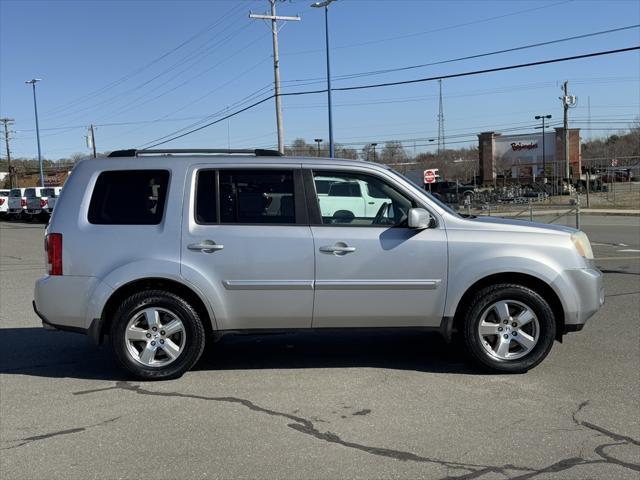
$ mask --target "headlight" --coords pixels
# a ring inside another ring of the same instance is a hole
[[[589,260],[593,260],[594,258],[593,252],[587,235],[584,232],[580,231],[571,235],[572,242],[580,255]]]

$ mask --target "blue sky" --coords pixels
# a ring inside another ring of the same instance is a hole
[[[42,149],[45,158],[56,159],[87,150],[84,138],[88,124],[96,124],[97,150],[138,147],[209,117],[240,108],[247,98],[258,100],[270,94],[273,81],[271,37],[267,23],[248,19],[248,12],[267,12],[267,0],[59,1],[0,0],[0,116],[15,118],[12,152],[15,157],[34,157],[36,153],[32,92],[24,81],[35,77],[44,79],[37,87]],[[335,87],[414,79],[640,45],[640,28],[482,58],[381,75],[340,80],[341,75],[440,61],[620,27],[640,24],[640,1],[463,1],[339,0],[330,6],[331,61]],[[562,80],[570,80],[570,92],[578,97],[578,106],[570,112],[575,125],[585,129],[583,136],[600,137],[626,127],[640,115],[640,53],[634,52],[443,81],[445,133],[449,147],[472,146],[475,134],[486,130],[531,131],[536,114],[553,114],[553,121],[561,119],[560,88]],[[428,139],[437,137],[438,91],[437,81],[367,90],[334,93],[334,140],[360,148],[366,142],[402,139],[410,153],[436,148]],[[280,32],[281,71],[284,92],[325,87],[324,18],[321,10],[309,8],[310,0],[279,3],[279,15],[302,15],[302,22],[288,22]],[[273,147],[277,142],[273,99],[258,107],[169,144],[166,147]],[[318,137],[327,139],[326,94],[283,98],[286,144],[301,136],[309,142]]]

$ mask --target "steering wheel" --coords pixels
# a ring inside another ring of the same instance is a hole
[[[391,202],[384,202],[380,207],[374,218],[373,223],[374,225],[383,224],[383,220],[386,216],[389,210],[390,205],[391,207]]]

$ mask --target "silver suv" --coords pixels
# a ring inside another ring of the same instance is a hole
[[[539,364],[565,333],[579,330],[604,302],[602,275],[594,266],[591,246],[585,234],[571,228],[489,218],[462,217],[390,168],[364,161],[279,157],[268,151],[127,150],[77,164],[67,182],[46,231],[47,275],[36,282],[34,308],[45,327],[87,333],[99,344],[107,335],[119,363],[138,379],[176,378],[198,361],[208,336],[240,331],[253,333],[309,329],[406,327],[439,331],[447,340],[457,333],[469,357],[482,368],[504,372],[523,372]],[[366,190],[375,201],[353,211],[355,186]],[[322,210],[323,194],[331,191],[331,209]]]

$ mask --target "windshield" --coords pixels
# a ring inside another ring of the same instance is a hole
[[[417,185],[411,180],[399,172],[389,167],[385,167],[387,168],[396,175],[400,177],[409,183],[413,190],[423,196],[426,196],[431,201],[436,204],[444,210],[453,215],[460,217],[461,215],[451,207],[435,197],[430,193],[421,188]]]

